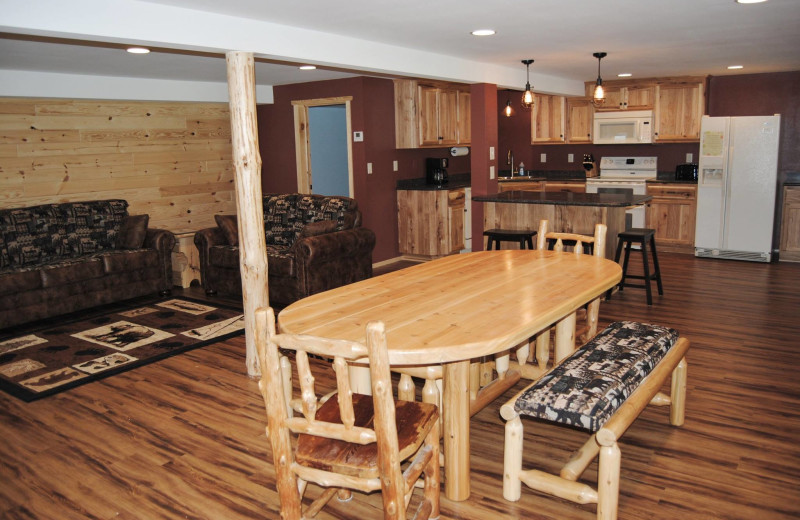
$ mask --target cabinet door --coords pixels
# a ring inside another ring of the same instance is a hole
[[[680,85],[682,84],[670,85],[657,86],[657,105],[655,127],[655,137],[657,142],[686,142],[699,141],[701,119],[704,109],[704,90],[702,84]]]
[[[626,88],[625,110],[650,110],[654,108],[655,98],[655,86],[634,86]]]
[[[463,145],[471,143],[471,93],[460,91],[458,93],[458,112],[457,116],[458,126],[458,143]]]
[[[646,209],[646,226],[655,230],[655,236],[660,248],[662,244],[665,250],[692,252],[694,245],[696,213],[696,186],[666,185],[648,186],[648,194],[653,196]]]
[[[565,138],[564,124],[565,120],[565,98],[562,96],[545,95],[535,94],[533,111],[531,120],[532,122],[532,144],[555,143],[565,143]]]
[[[461,189],[457,190],[451,190],[447,192],[448,224],[448,233],[447,250],[442,252],[445,254],[458,252],[464,248],[465,200],[465,190]]]
[[[446,145],[453,145],[458,144],[458,116],[459,112],[458,95],[458,91],[442,89],[438,93],[438,110],[439,144]]]
[[[566,102],[567,120],[567,128],[566,141],[569,143],[591,143],[592,139],[591,135],[593,123],[593,114],[594,110],[590,100],[585,98],[567,98]]]
[[[788,186],[784,188],[784,197],[781,224],[781,232],[780,255],[780,260],[800,261],[800,187],[792,187]]]
[[[439,99],[439,89],[433,87],[419,86],[419,132],[421,145],[434,145],[439,143],[439,123],[438,119],[439,111],[438,103]]]
[[[604,85],[605,102],[602,106],[597,108],[598,111],[614,111],[623,110],[625,107],[625,87],[620,87],[610,86]]]

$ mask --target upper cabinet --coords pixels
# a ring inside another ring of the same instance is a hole
[[[532,107],[531,124],[531,128],[532,144],[558,144],[566,142],[565,137],[565,98],[562,96],[534,94],[534,106]]]
[[[575,98],[571,97],[566,99],[567,127],[567,143],[592,143],[592,135],[594,108],[589,98]]]
[[[705,109],[704,83],[690,82],[686,83],[665,83],[657,86],[657,101],[654,116],[655,142],[674,142],[699,141],[701,119]]]
[[[699,142],[701,118],[705,111],[705,91],[706,77],[670,77],[668,78],[653,78],[637,80],[612,80],[604,82],[606,103],[596,111],[653,110],[654,116],[654,139],[656,143],[671,142]],[[591,97],[596,82],[585,82],[587,96]]]
[[[394,80],[395,100],[395,135],[397,148],[411,148],[440,147],[470,144],[470,95],[466,87],[460,87],[455,85],[423,82],[415,80]]]

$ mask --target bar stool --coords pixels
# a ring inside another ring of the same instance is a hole
[[[621,291],[627,286],[646,289],[647,304],[652,306],[651,280],[656,280],[659,295],[663,295],[663,289],[655,243],[655,230],[647,228],[633,228],[618,234],[618,243],[614,261],[619,262],[623,246],[625,246],[625,255],[622,267],[623,272],[621,280],[618,286]],[[634,243],[639,244],[642,252],[644,276],[628,275],[627,270],[631,248]],[[654,273],[650,273],[648,258],[648,241],[652,255]],[[627,278],[640,279],[644,281],[642,285],[626,283]],[[607,291],[606,300],[610,299],[613,287]]]
[[[499,250],[501,241],[519,242],[520,249],[525,249],[526,243],[529,250],[534,250],[532,237],[537,234],[537,231],[531,230],[490,229],[483,232],[483,235],[488,237],[487,250],[492,250],[492,243],[495,243],[495,249]]]

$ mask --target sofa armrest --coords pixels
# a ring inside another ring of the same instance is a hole
[[[222,231],[218,226],[197,231],[194,236],[194,243],[198,250],[199,256],[201,276],[201,283],[207,293],[211,294],[215,292],[214,288],[210,286],[207,276],[209,261],[210,250],[213,246],[220,245],[228,245],[227,239]]]
[[[298,261],[306,265],[321,264],[340,257],[351,255],[357,252],[370,252],[370,257],[375,245],[375,234],[371,229],[359,228],[345,230],[313,236],[300,238],[294,243],[290,250],[294,252]]]
[[[148,228],[143,246],[144,248],[155,249],[158,253],[162,277],[160,292],[166,294],[172,289],[172,276],[171,255],[176,242],[175,236],[172,232],[165,230]]]

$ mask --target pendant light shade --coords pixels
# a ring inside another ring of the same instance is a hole
[[[503,113],[506,117],[510,117],[513,115],[513,111],[510,99],[508,99],[505,108],[503,109]]]
[[[607,56],[607,52],[597,52],[592,55],[598,59],[598,75],[592,98],[592,102],[595,107],[601,107],[605,102],[605,95],[604,90],[602,84],[602,80],[600,72],[600,67],[601,59]]]
[[[534,102],[532,88],[530,84],[529,77],[529,66],[535,61],[532,59],[527,59],[525,60],[521,60],[522,63],[526,65],[526,75],[527,73],[525,91],[522,97],[522,104],[523,108],[528,109],[532,107]]]

